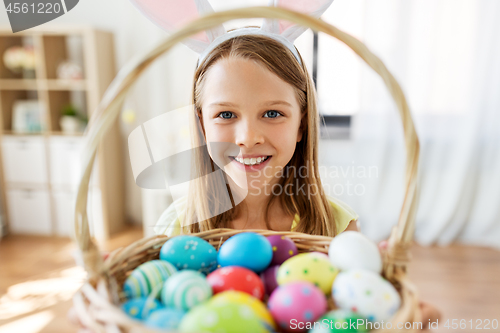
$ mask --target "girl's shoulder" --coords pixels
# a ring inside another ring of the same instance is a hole
[[[335,217],[338,217],[345,222],[346,220],[347,222],[346,227],[349,222],[353,220],[357,220],[359,217],[355,211],[348,205],[344,202],[337,198],[333,197],[327,195],[327,198],[329,201],[334,210]]]
[[[154,228],[155,234],[159,235],[176,236],[180,234],[181,228],[181,220],[186,211],[187,201],[187,196],[183,196],[174,201],[162,214],[158,220]]]
[[[336,197],[327,196],[327,200],[328,199],[333,209],[333,212],[336,223],[337,230],[337,234],[344,231],[348,226],[351,221],[356,221],[359,217],[357,213],[348,205],[344,202],[339,199],[335,198]]]
[[[336,225],[337,234],[343,232],[348,226],[351,221],[359,219],[357,213],[348,205],[344,202],[339,199],[327,195],[327,198],[330,204],[333,209],[333,213]],[[292,232],[297,225],[300,219],[298,215],[296,215],[292,225]]]

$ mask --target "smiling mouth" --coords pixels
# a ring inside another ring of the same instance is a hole
[[[265,156],[254,158],[246,158],[232,157],[230,158],[241,164],[249,166],[258,165],[264,162],[272,156]]]

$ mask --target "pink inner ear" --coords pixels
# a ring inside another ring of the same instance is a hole
[[[299,12],[309,14],[314,12],[330,1],[328,0],[280,0],[277,6]],[[280,20],[279,24],[280,30],[280,35],[289,28],[295,24],[293,22],[285,21]]]
[[[133,0],[142,11],[148,17],[163,28],[169,32],[173,32],[184,25],[200,17],[198,10],[193,0]],[[205,32],[201,32],[196,35],[189,38],[209,44],[209,38]]]
[[[280,34],[281,34],[289,28],[295,24],[293,22],[280,20],[279,22]]]

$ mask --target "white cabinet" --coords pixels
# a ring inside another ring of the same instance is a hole
[[[76,191],[57,190],[53,190],[52,195],[54,206],[55,233],[60,236],[74,236],[74,212],[76,200]],[[87,211],[88,215],[90,234],[99,238],[104,234],[103,227],[104,226],[102,204],[101,190],[94,188],[89,191],[88,203],[88,207]]]
[[[10,227],[12,233],[73,236],[73,221],[76,192],[81,171],[81,154],[84,143],[84,137],[55,135],[46,138],[42,136],[14,136],[4,135],[2,141],[2,150],[7,191],[7,198]],[[89,197],[88,212],[90,227],[92,235],[104,237],[105,233],[102,203],[102,194],[99,187],[97,166],[94,166]]]
[[[73,225],[74,221],[73,218],[74,214],[75,198],[75,192],[69,191],[54,191],[52,196],[54,203],[54,209],[55,229],[55,233],[60,236],[73,236]]]
[[[51,183],[54,187],[61,186],[70,186],[72,187],[77,185],[81,171],[81,159],[80,157],[83,146],[83,138],[79,137],[73,137],[53,136],[48,139],[49,145],[49,154],[50,176]]]
[[[4,165],[5,183],[34,184],[48,184],[45,139],[41,136],[4,136],[2,140],[2,149]]]
[[[55,136],[51,136],[48,141],[50,183],[54,190],[66,189],[76,190],[82,170],[81,154],[84,147],[84,137]],[[97,160],[94,166],[90,183],[92,187],[97,187],[99,183]]]
[[[52,232],[50,195],[47,190],[19,189],[11,189],[7,191],[7,199],[11,233],[35,234],[50,235]]]
[[[67,193],[74,193],[82,170],[80,151],[85,141],[85,137],[79,133],[70,134],[61,126],[62,112],[66,105],[74,105],[80,115],[91,119],[108,86],[115,76],[114,38],[112,33],[86,26],[77,28],[52,28],[48,30],[37,29],[31,33],[29,31],[17,37],[6,29],[0,29],[0,57],[8,46],[23,46],[23,38],[29,38],[34,44],[34,52],[38,59],[36,80],[22,78],[8,71],[0,64],[0,79],[8,79],[0,85],[0,179],[3,183],[0,187],[0,206],[6,207],[6,231],[15,232],[26,229],[37,230],[37,228],[16,228],[17,223],[21,226],[30,226],[33,221],[26,220],[16,207],[13,211],[15,216],[10,220],[8,207],[23,205],[17,197],[15,206],[9,202],[7,191],[14,190],[47,191],[49,200],[48,209],[51,213],[52,233],[67,234],[67,228],[58,222],[64,220],[70,214],[70,200]],[[109,124],[107,133],[99,140],[98,158],[93,169],[90,191],[98,191],[96,195],[104,209],[92,211],[95,220],[106,225],[95,225],[96,235],[101,231],[101,240],[105,241],[114,233],[120,231],[124,226],[124,205],[125,193],[122,151],[122,140],[119,120]],[[18,112],[14,110],[16,101],[36,99],[45,111],[40,120],[40,130],[29,134],[15,131],[11,123]],[[84,69],[83,78],[80,82],[69,80],[57,80],[57,66],[62,58],[79,62]],[[23,208],[27,210],[32,209],[26,203]]]

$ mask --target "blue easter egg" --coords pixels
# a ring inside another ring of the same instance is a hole
[[[133,271],[127,278],[124,284],[123,290],[128,298],[145,297],[149,296],[152,291],[161,289],[166,279],[178,270],[171,263],[161,260],[152,260],[142,264],[135,269]]]
[[[122,310],[132,317],[136,319],[141,320],[146,319],[150,313],[162,307],[161,303],[155,299],[149,299],[149,301],[147,297],[143,297],[139,298],[135,298],[130,300],[121,305]]]
[[[186,269],[195,270],[203,273],[208,274],[217,268],[217,251],[211,244],[199,237],[186,235],[181,235],[172,238],[165,242],[160,251],[160,259],[170,262],[179,270]]]
[[[220,247],[218,254],[218,261],[221,267],[232,266],[239,266],[244,267],[253,271],[259,273],[267,268],[272,260],[273,254],[272,246],[271,245],[267,238],[259,234],[251,232],[244,232],[231,237]]]
[[[185,312],[181,310],[177,309],[167,308],[162,308],[153,312],[152,312],[146,320],[145,325],[153,328],[164,329],[171,329],[169,330],[177,329],[179,325],[185,314]]]

